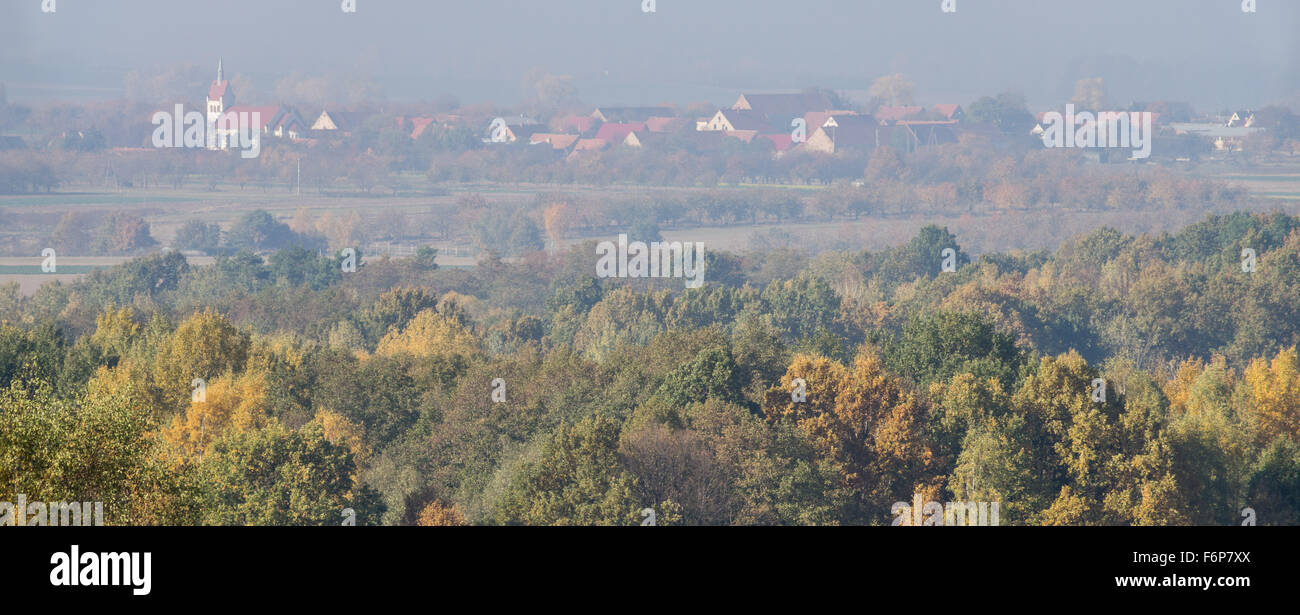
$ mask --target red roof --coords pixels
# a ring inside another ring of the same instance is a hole
[[[624,141],[628,135],[633,132],[646,131],[646,124],[643,122],[639,123],[605,123],[601,127],[594,138],[599,139],[612,143],[616,143]]]
[[[903,126],[914,126],[937,125],[954,125],[958,123],[957,120],[901,120],[896,123]]]
[[[733,130],[731,131],[724,131],[724,134],[730,137],[736,138],[746,143],[750,143],[759,133],[755,130]]]
[[[953,117],[960,108],[960,104],[938,104],[933,106],[933,110],[942,116],[947,119],[953,119]]]
[[[791,134],[762,134],[757,137],[759,138],[768,139],[773,143],[778,151],[784,151],[790,148],[794,142]]]
[[[530,138],[530,144],[548,144],[557,150],[562,150],[567,149],[574,144],[580,139],[580,135],[550,133],[534,133]]]
[[[609,142],[602,139],[593,138],[591,139],[581,139],[576,142],[574,149],[574,151],[579,151],[598,150],[603,149],[609,145]]]
[[[686,118],[668,117],[652,117],[646,120],[646,126],[649,131],[657,133],[675,131],[686,125]]]
[[[261,114],[259,120],[260,124],[259,129],[264,129],[271,122],[275,120],[280,108],[273,106],[259,106],[240,105],[228,108],[218,121],[218,126],[222,128],[233,128],[241,125],[232,122],[238,121],[238,114],[247,113],[250,120],[252,119],[252,114],[257,113]]]
[[[223,81],[219,82],[213,81],[209,89],[208,99],[213,100],[217,100],[222,99],[226,96],[229,89],[229,81]]]
[[[399,117],[396,120],[397,126],[400,130],[406,120],[410,120],[412,126],[412,130],[410,134],[410,138],[417,139],[424,133],[428,126],[434,123],[437,119],[430,117],[413,117],[409,118]]]

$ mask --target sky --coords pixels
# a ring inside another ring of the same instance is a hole
[[[1300,0],[1256,0],[1256,13],[1243,13],[1241,0],[953,0],[956,12],[943,13],[941,0],[654,0],[654,12],[644,12],[644,0],[355,0],[356,13],[344,13],[341,0],[55,0],[55,13],[42,12],[42,0],[0,0],[0,78],[14,101],[110,99],[122,97],[125,74],[173,64],[212,66],[222,57],[228,74],[241,73],[267,92],[286,74],[371,74],[391,101],[420,101],[450,94],[467,103],[516,104],[521,98],[521,79],[532,68],[572,77],[580,99],[593,104],[730,103],[743,91],[791,91],[815,85],[860,94],[879,76],[901,72],[917,84],[918,103],[968,102],[1006,90],[1022,92],[1035,107],[1066,103],[1079,78],[1102,77],[1113,102],[1164,100],[1191,102],[1201,112],[1300,99]]]

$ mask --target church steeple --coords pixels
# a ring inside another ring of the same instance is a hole
[[[219,84],[224,82],[224,77],[223,64],[221,59],[219,58],[217,78],[216,82]]]

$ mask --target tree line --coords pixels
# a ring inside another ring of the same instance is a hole
[[[149,255],[23,299],[12,284],[0,293],[0,496],[104,502],[109,524],[338,524],[349,507],[361,524],[637,524],[651,507],[659,524],[889,524],[892,503],[924,500],[1000,502],[1003,524],[1235,524],[1250,507],[1261,524],[1300,524],[1300,220],[1287,215],[1216,215],[1174,234],[1129,236],[1106,228],[1076,236],[1052,252],[968,255],[944,228],[928,227],[903,245],[875,252],[709,252],[704,288],[684,290],[678,281],[597,279],[592,244],[504,263],[490,254],[474,269],[439,268],[428,250],[415,259],[374,259],[350,274],[334,258],[291,244],[264,257],[244,249],[197,268],[176,252]]]

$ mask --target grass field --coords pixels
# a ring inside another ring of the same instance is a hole
[[[95,270],[107,268],[128,261],[131,257],[58,257],[56,272],[48,273],[42,270],[43,257],[0,257],[0,287],[14,282],[19,285],[20,293],[26,296],[34,295],[44,284],[57,281],[67,285],[84,277]],[[191,265],[199,266],[210,264],[216,259],[206,256],[186,256]]]
[[[618,198],[672,191],[773,189],[784,188],[807,194],[820,187],[741,184],[706,188],[613,185],[502,184],[496,183],[441,184],[420,192],[360,194],[293,193],[288,186],[246,187],[222,185],[213,190],[195,183],[176,189],[166,187],[114,190],[74,186],[51,194],[0,196],[0,219],[9,215],[56,219],[69,211],[127,210],[144,218],[150,225],[152,235],[166,246],[172,241],[178,228],[190,218],[217,223],[228,230],[242,214],[260,208],[287,222],[302,208],[313,216],[358,212],[366,225],[385,212],[400,212],[411,229],[443,229],[447,222],[438,217],[454,209],[457,199],[465,193],[479,193],[493,203],[527,205],[540,194],[563,193],[578,198]],[[1080,212],[1049,210],[961,215],[869,216],[855,221],[815,222],[702,227],[661,230],[667,240],[704,241],[709,249],[743,251],[758,246],[770,247],[785,246],[819,251],[826,249],[878,249],[905,241],[927,223],[947,226],[970,253],[1051,248],[1078,231],[1107,225],[1129,233],[1172,231],[1204,218],[1206,211],[1193,209],[1167,212]],[[1204,169],[1203,176],[1241,186],[1262,201],[1256,209],[1275,209],[1298,214],[1300,209],[1300,165],[1280,165],[1250,169]],[[57,274],[42,273],[40,256],[0,258],[0,283],[18,282],[26,295],[33,293],[41,284],[53,280],[72,282],[96,269],[124,262],[124,257],[59,257]],[[418,242],[445,250],[438,263],[445,267],[473,267],[477,258],[449,253],[453,243],[427,237]],[[10,238],[51,232],[0,224],[0,233]],[[387,249],[383,242],[362,249],[368,259],[381,256]],[[611,237],[567,237],[564,245]],[[213,261],[207,257],[190,257],[190,262],[199,266]]]

